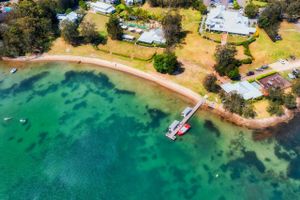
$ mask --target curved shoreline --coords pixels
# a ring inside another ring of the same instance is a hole
[[[4,61],[27,62],[60,61],[75,62],[80,63],[91,64],[116,70],[153,82],[161,86],[179,94],[188,98],[195,103],[199,101],[203,98],[195,92],[187,88],[167,79],[160,77],[154,74],[150,74],[126,65],[97,58],[84,57],[80,56],[58,55],[45,55],[27,57],[11,58],[6,57],[2,58]],[[260,119],[248,119],[224,110],[224,109],[220,104],[213,108],[213,109],[208,106],[214,103],[206,100],[206,108],[212,112],[223,118],[227,121],[231,122],[239,126],[245,127],[251,129],[263,129],[277,125],[281,123],[287,122],[294,118],[294,112],[286,109],[284,115],[280,117],[272,117]]]

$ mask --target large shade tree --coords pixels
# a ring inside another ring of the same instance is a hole
[[[181,37],[182,30],[182,26],[181,22],[182,20],[182,16],[176,11],[170,11],[163,17],[162,21],[162,25],[166,42],[168,46],[172,46],[179,42]]]
[[[41,1],[24,0],[16,4],[11,15],[7,19],[4,23],[3,30],[2,34],[4,47],[3,54],[10,56],[18,56],[23,55],[27,53],[40,53],[50,48],[51,42],[54,38],[57,31],[57,21],[54,16],[55,16],[55,2],[53,1],[47,0],[47,4]]]
[[[107,22],[106,26],[108,34],[111,38],[113,40],[120,40],[122,39],[123,31],[121,27],[118,19],[115,15],[111,15],[108,22]]]

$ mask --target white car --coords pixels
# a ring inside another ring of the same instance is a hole
[[[277,60],[282,64],[283,64],[283,65],[287,63],[287,61],[282,59]]]

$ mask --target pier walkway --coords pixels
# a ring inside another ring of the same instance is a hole
[[[184,117],[177,127],[172,131],[167,132],[166,135],[166,136],[172,140],[175,140],[176,139],[176,135],[177,133],[184,125],[194,114],[201,106],[202,105],[205,103],[205,99],[201,99],[195,106],[189,114],[185,117]]]

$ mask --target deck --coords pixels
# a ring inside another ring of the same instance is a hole
[[[182,120],[176,128],[177,129],[175,129],[171,132],[166,133],[166,136],[170,139],[174,141],[175,139],[176,141],[176,135],[177,133],[184,125],[194,114],[205,102],[204,98],[203,100],[202,98],[194,107],[190,113],[185,117]]]

